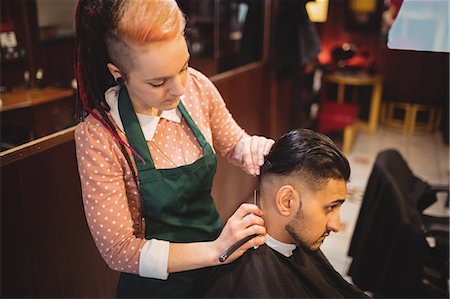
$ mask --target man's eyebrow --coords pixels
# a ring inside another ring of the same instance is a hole
[[[166,80],[170,78],[171,77],[161,77],[157,78],[153,78],[146,81],[153,81]],[[184,63],[181,69],[180,72],[187,66],[190,59],[190,55],[189,54],[185,63]]]

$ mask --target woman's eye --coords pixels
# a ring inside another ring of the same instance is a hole
[[[152,87],[156,88],[160,87],[164,85],[166,81],[162,81],[161,83],[149,83]]]

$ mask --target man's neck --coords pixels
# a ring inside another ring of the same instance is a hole
[[[296,245],[291,243],[285,243],[278,240],[268,234],[266,234],[266,245],[272,249],[287,257],[291,256],[293,251],[296,247]]]

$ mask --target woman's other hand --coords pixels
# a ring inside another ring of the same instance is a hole
[[[243,146],[242,155],[243,167],[249,174],[254,176],[260,174],[260,168],[264,162],[264,158],[269,152],[271,148],[274,143],[274,140],[266,138],[262,136],[258,136],[254,135],[243,140]]]
[[[250,235],[257,234],[258,236],[251,239],[235,251],[224,263],[230,263],[238,258],[250,248],[259,246],[265,243],[265,238],[266,230],[264,226],[264,221],[262,217],[262,212],[255,204],[243,203],[227,221],[219,237],[213,242],[218,261],[219,255],[221,254],[234,244],[239,241]]]

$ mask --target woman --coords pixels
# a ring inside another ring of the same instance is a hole
[[[75,138],[86,218],[97,247],[109,267],[122,272],[119,280],[117,296],[122,297],[172,297],[193,296],[196,284],[209,272],[208,267],[218,265],[219,254],[242,238],[254,234],[259,234],[234,253],[227,262],[235,260],[249,248],[263,244],[265,231],[261,210],[250,204],[242,204],[223,228],[210,193],[217,160],[212,145],[232,162],[243,166],[248,173],[258,176],[260,167],[273,142],[268,138],[247,135],[234,121],[217,90],[205,76],[188,66],[189,54],[183,33],[185,20],[175,1],[103,0],[80,0],[76,14],[77,47],[76,60],[76,74],[80,99],[86,118],[76,127]]]

